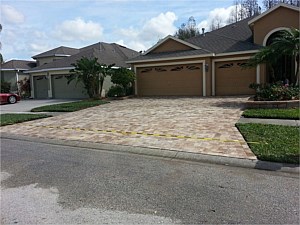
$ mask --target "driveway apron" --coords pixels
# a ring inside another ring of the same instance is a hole
[[[239,158],[256,159],[255,155],[252,153],[244,139],[235,126],[242,113],[242,109],[243,103],[248,99],[245,97],[230,97],[219,98],[216,97],[212,98],[142,98],[130,99],[119,101],[112,101],[111,103],[71,113],[61,115],[54,117],[7,126],[1,128],[1,132],[24,135],[35,137],[103,143],[164,149],[206,154]]]

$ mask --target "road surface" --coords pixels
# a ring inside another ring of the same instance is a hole
[[[8,224],[119,224],[202,224],[206,223],[215,224],[299,224],[299,176],[295,174],[282,173],[183,161],[121,153],[103,151],[18,140],[13,140],[1,138],[1,224]]]

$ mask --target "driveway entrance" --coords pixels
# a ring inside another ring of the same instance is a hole
[[[1,131],[16,134],[25,134],[30,136],[84,141],[133,146],[137,146],[161,149],[176,150],[188,152],[208,154],[241,158],[256,159],[241,135],[235,126],[242,113],[242,109],[243,103],[248,99],[245,97],[235,97],[233,98],[145,98],[131,99],[119,101],[112,101],[111,103],[75,112],[35,121],[32,121],[21,124],[3,127]]]

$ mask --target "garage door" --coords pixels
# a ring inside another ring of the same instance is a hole
[[[76,81],[74,80],[67,84],[68,81],[67,76],[69,75],[53,75],[51,76],[52,82],[52,92],[53,98],[66,99],[77,99],[86,98],[89,96],[83,91],[85,91],[84,87],[82,83],[78,83],[76,86]]]
[[[34,85],[34,92],[35,98],[43,99],[48,98],[48,79],[47,81],[46,76],[35,76],[33,77]]]
[[[256,68],[246,69],[241,67],[245,64],[245,61],[235,61],[233,62],[217,62],[215,66],[216,68],[216,84],[215,88],[217,97],[218,96],[243,95],[254,94],[254,90],[250,89],[249,86],[252,83],[256,82]]]
[[[159,67],[148,67],[138,68],[137,73],[137,81],[138,95],[143,96],[163,96],[167,95],[180,96],[202,96],[202,64],[190,64],[188,65],[165,66]]]

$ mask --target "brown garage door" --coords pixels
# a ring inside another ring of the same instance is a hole
[[[137,73],[137,79],[138,95],[143,96],[163,96],[167,95],[180,96],[202,96],[202,64],[190,64],[188,65],[160,66],[161,67],[148,67],[138,68]]]
[[[253,84],[256,80],[256,68],[247,69],[241,68],[245,61],[234,61],[232,62],[217,62],[215,66],[216,68],[216,86],[215,88],[217,97],[218,96],[243,95],[254,94],[254,90],[250,89],[249,86],[252,82]]]

